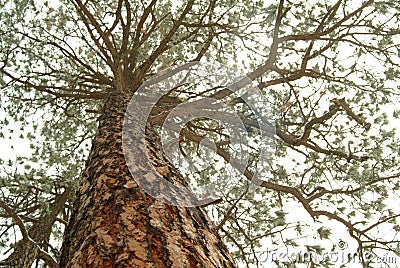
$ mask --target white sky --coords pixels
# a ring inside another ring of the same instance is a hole
[[[337,244],[342,240],[349,244],[345,251],[348,253],[355,253],[358,245],[349,235],[345,227],[344,226],[333,221],[327,221],[326,218],[319,218],[323,223],[315,223],[303,208],[296,202],[289,202],[285,201],[283,208],[289,213],[287,216],[287,222],[301,221],[315,227],[315,230],[322,226],[330,226],[334,232],[330,241],[322,241],[317,238],[316,239],[312,238],[318,234],[306,234],[310,236],[304,240],[311,243],[325,244],[328,249]],[[30,148],[29,149],[30,142],[26,137],[27,132],[33,130],[31,129],[20,130],[21,124],[12,121],[12,119],[8,119],[11,123],[7,126],[2,126],[2,131],[5,137],[0,140],[2,150],[1,157],[4,160],[10,160],[15,161],[17,156],[29,156],[32,152]],[[265,251],[272,250],[278,253],[285,253],[286,249],[283,248],[277,249],[265,238],[264,249]],[[385,110],[388,114],[393,114],[393,111],[400,109],[400,102],[396,102],[386,107]],[[391,117],[391,126],[396,128],[398,134],[400,132],[400,119]],[[382,235],[392,239],[394,235],[393,230],[382,230]],[[266,260],[266,254],[261,254],[260,259],[265,259],[265,267],[273,267],[270,259]],[[377,65],[373,59],[367,58],[365,60],[370,62],[371,66],[375,68]],[[351,50],[342,50],[344,51],[348,51],[343,53],[343,58],[352,54]],[[345,267],[362,267],[361,264],[355,264],[354,263]],[[394,200],[392,208],[398,208],[398,200]],[[239,62],[246,59],[246,55],[239,56]],[[387,85],[392,87],[398,85],[392,84]],[[0,113],[1,118],[7,115]],[[397,259],[397,264],[400,264],[400,258]],[[335,251],[341,253],[343,251],[337,250]],[[38,118],[34,118],[33,120],[38,120]],[[9,132],[13,129],[13,133]]]

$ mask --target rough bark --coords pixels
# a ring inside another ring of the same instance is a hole
[[[65,233],[60,262],[60,267],[209,267],[237,267],[218,234],[213,230],[213,226],[206,214],[201,208],[195,208],[177,207],[162,203],[147,194],[136,183],[127,167],[122,150],[122,123],[127,102],[120,97],[111,98],[106,104],[103,113],[99,118],[99,124],[77,196],[72,215]],[[178,181],[182,179],[163,157],[156,141],[151,142],[154,138],[150,134],[151,154],[157,155],[154,161],[160,166],[168,166],[168,170],[163,172],[170,177],[171,181]],[[138,148],[137,155],[137,170],[141,173],[146,165],[139,164],[145,162],[145,153]]]

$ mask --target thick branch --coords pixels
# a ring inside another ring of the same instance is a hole
[[[6,204],[6,203],[1,200],[0,201],[0,207],[4,209],[12,218],[19,228],[23,237],[23,241],[26,243],[31,240],[30,239],[28,233],[23,222],[19,216],[15,213],[13,209]]]

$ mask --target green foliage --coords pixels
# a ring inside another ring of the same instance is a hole
[[[206,208],[238,261],[247,267],[265,266],[259,255],[266,247],[300,252],[327,253],[341,239],[355,242],[359,251],[369,248],[379,256],[385,253],[400,254],[396,234],[399,230],[397,204],[399,197],[399,80],[400,70],[398,1],[350,2],[289,0],[279,2],[223,1],[195,2],[149,1],[89,1],[81,7],[78,1],[61,1],[0,0],[0,47],[1,125],[0,140],[10,142],[10,148],[26,144],[25,152],[17,151],[15,157],[1,156],[0,186],[1,196],[25,221],[28,227],[51,210],[49,206],[56,196],[67,189],[74,192],[96,127],[96,111],[100,111],[103,100],[122,89],[131,94],[150,76],[169,66],[196,60],[219,61],[250,75],[271,106],[268,120],[276,123],[277,137],[273,158],[267,163],[257,161],[260,141],[256,130],[247,138],[254,146],[247,149],[252,157],[248,169],[252,172],[259,172],[268,184],[253,188],[239,172],[225,163],[222,155],[214,154],[205,169],[200,154],[210,155],[210,151],[202,151],[200,144],[187,138],[181,145],[187,157],[200,166],[196,171],[188,169],[186,175],[194,190],[210,182],[219,183],[221,173],[232,174],[234,187],[221,193],[224,202]],[[209,138],[217,144],[226,141],[229,131],[215,120],[198,119],[191,122],[190,133]],[[13,244],[14,224],[1,209],[0,245],[5,248]],[[182,100],[208,95],[187,87],[187,92],[176,90],[169,94]],[[232,108],[239,114],[252,121],[255,115],[241,103]],[[63,223],[56,223],[52,236],[59,242],[64,228]],[[309,263],[310,267],[334,267],[338,265],[330,259],[319,264]],[[274,260],[276,267],[298,267],[296,263]],[[67,221],[73,196],[65,204],[62,220]],[[219,148],[233,155],[237,148],[224,144]],[[261,74],[251,73],[260,66],[266,66]],[[179,19],[191,2],[192,4],[184,18]],[[346,231],[336,232],[337,225],[342,226]],[[343,98],[347,106],[335,104]],[[226,103],[238,96],[227,96]],[[382,234],[381,225],[389,232]],[[369,130],[364,123],[371,123]]]

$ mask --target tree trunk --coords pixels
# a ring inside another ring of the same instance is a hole
[[[40,247],[43,249],[47,250],[52,229],[57,217],[63,209],[70,195],[71,191],[67,189],[61,194],[56,196],[54,202],[50,204],[48,213],[41,217],[31,225],[28,231],[29,238],[33,241],[25,241],[22,239],[15,243],[13,253],[4,260],[0,262],[0,267],[7,267],[30,268],[37,259],[43,259],[50,267],[54,267],[56,264],[54,260],[50,260],[41,255]]]
[[[78,191],[72,215],[65,233],[60,262],[60,267],[175,267],[237,267],[218,234],[213,230],[213,226],[206,214],[201,208],[195,208],[177,207],[162,203],[147,194],[137,185],[127,167],[122,150],[122,124],[127,102],[120,98],[114,97],[106,103],[102,114],[99,118],[99,125],[83,175],[81,185]],[[142,151],[137,151],[138,163],[144,160],[146,153]],[[181,178],[172,168],[169,172],[176,180]],[[157,155],[161,154],[159,145],[150,150]],[[158,159],[160,166],[166,166],[165,159]],[[137,165],[138,172],[145,167]]]

